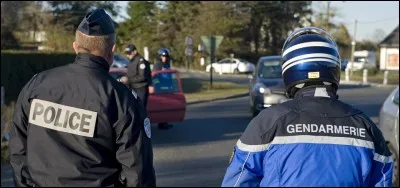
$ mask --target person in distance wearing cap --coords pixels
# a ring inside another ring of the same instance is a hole
[[[95,9],[84,17],[77,30],[73,47],[77,55],[74,63],[44,71],[35,75],[23,88],[18,98],[15,111],[9,144],[10,162],[13,170],[15,186],[48,186],[52,187],[69,186],[84,187],[133,186],[156,186],[151,139],[150,122],[143,106],[137,97],[136,93],[131,91],[124,85],[113,79],[109,73],[110,64],[112,64],[116,37],[114,26],[111,17],[102,9]]]
[[[128,71],[127,73],[127,77],[123,77],[121,81],[128,84],[130,88],[138,94],[139,98],[143,101],[145,109],[147,109],[147,104],[149,93],[149,86],[151,86],[152,80],[150,65],[148,61],[143,58],[137,51],[136,46],[132,44],[129,44],[125,50],[126,57],[132,62],[127,66]]]

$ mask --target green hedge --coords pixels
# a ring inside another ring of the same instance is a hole
[[[62,53],[40,52],[28,52],[6,51],[1,51],[1,84],[5,89],[5,102],[8,106],[12,101],[16,101],[21,90],[26,83],[36,74],[45,70],[60,66],[74,62],[75,57],[76,55],[72,53]]]

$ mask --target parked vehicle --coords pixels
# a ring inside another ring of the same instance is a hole
[[[236,73],[234,74],[243,73],[250,73],[254,72],[255,68],[255,65],[252,63],[248,61],[238,58],[225,58],[227,59],[223,59],[217,62],[212,64],[212,68],[210,64],[206,66],[206,72],[209,72],[210,70],[220,74],[227,73]]]
[[[363,50],[365,51],[355,51],[354,54],[354,65],[353,70],[359,70],[371,68],[375,68],[377,67],[376,60],[376,56],[375,52],[371,51]],[[351,69],[353,61],[352,63],[351,60],[347,63],[347,69]]]
[[[285,92],[285,87],[283,82],[282,75],[281,56],[264,56],[259,59],[256,69],[253,75],[249,77],[250,79],[249,89],[250,101],[250,110],[255,117],[260,111],[273,105],[278,104],[282,102],[287,100]]]
[[[127,58],[123,56],[118,54],[114,54],[114,59],[112,64],[111,67],[116,68],[126,68],[127,66],[130,62]]]
[[[174,70],[163,70],[161,71],[156,71],[152,72],[152,83],[154,88],[154,92],[149,95],[147,106],[148,114],[150,121],[155,124],[159,123],[168,122],[180,122],[184,120],[186,109],[186,102],[182,87],[180,76],[178,71]],[[118,79],[122,76],[126,75],[128,69],[124,68],[110,68],[110,73],[113,78]]]
[[[348,63],[348,60],[344,59],[342,59],[341,62],[341,71],[345,71],[346,68]]]
[[[379,120],[379,127],[383,135],[387,142],[392,155],[394,161],[393,178],[393,187],[399,186],[399,86],[392,91],[392,92],[387,98],[383,104],[380,111]]]

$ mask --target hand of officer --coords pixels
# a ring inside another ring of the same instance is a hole
[[[149,86],[149,94],[153,94],[154,92],[154,87],[153,86]]]
[[[127,76],[122,76],[119,80],[120,82],[124,84],[128,84],[128,80]]]

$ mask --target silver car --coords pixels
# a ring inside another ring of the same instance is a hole
[[[285,93],[285,88],[282,77],[281,58],[280,56],[264,56],[259,59],[256,69],[253,75],[249,76],[250,80],[249,89],[250,101],[250,109],[254,117],[262,110],[273,105],[278,104],[282,102],[287,100]]]
[[[379,127],[383,135],[387,142],[392,155],[394,161],[393,178],[393,186],[399,186],[399,178],[398,180],[399,172],[399,116],[399,86],[392,91],[392,92],[387,98],[384,103],[380,111],[379,120]]]

